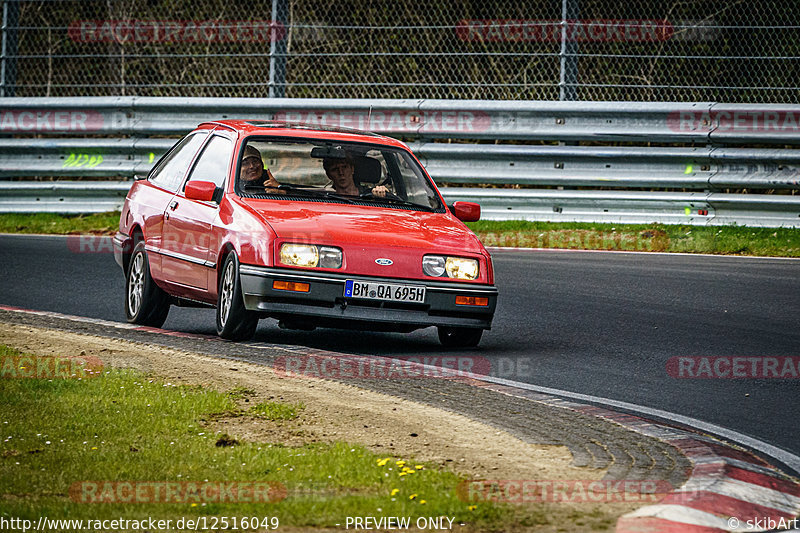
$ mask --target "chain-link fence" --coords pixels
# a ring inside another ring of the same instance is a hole
[[[3,0],[1,91],[4,96],[85,96],[89,95],[401,98],[770,102],[793,103],[800,101],[800,2],[725,0],[528,0],[479,1],[475,0],[398,0],[390,2],[283,0],[232,2],[228,0]]]

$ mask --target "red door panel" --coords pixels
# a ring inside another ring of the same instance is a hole
[[[213,255],[209,254],[212,247],[212,226],[219,207],[215,203],[189,200],[182,196],[175,196],[165,211],[164,232],[162,246],[162,266],[164,278],[171,283],[203,290],[207,290],[208,269],[213,267]]]

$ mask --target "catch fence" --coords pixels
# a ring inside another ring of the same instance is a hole
[[[3,0],[0,96],[141,96],[419,99],[663,101],[720,101],[738,103],[799,103],[800,3],[783,1],[633,0],[494,0],[490,2],[465,0],[399,0],[391,2],[284,0],[255,0],[245,3],[216,0]]]

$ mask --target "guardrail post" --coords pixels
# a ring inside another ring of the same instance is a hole
[[[573,35],[570,35],[570,24],[581,23],[578,21],[579,11],[579,0],[562,0],[562,18],[561,22],[562,28],[561,38],[560,61],[559,101],[573,101],[577,99],[577,95],[578,59],[577,55],[578,49],[578,44]]]

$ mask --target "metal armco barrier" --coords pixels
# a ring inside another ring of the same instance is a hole
[[[155,163],[176,141],[175,139],[90,138],[74,139],[30,138],[0,138],[0,177],[52,176],[67,177],[121,177],[132,178],[138,175],[146,175]]]
[[[297,99],[113,97],[78,97],[74,98],[0,98],[0,133],[175,135],[187,132],[201,122],[211,119],[248,119],[290,121],[362,129],[384,134],[408,137],[489,140],[502,139],[531,140],[643,142],[699,142],[797,144],[797,135],[800,130],[800,106],[774,104],[754,105],[707,103],[587,102],[446,100]]]
[[[765,227],[800,227],[800,196],[758,195],[714,193],[684,193],[625,191],[598,191],[530,190],[443,188],[442,192],[448,202],[469,201],[481,203],[482,217],[495,220],[517,220],[521,219],[560,222],[606,222],[644,224],[649,223],[707,225],[728,225],[732,224]]]
[[[228,118],[286,121],[370,130],[415,141],[409,144],[437,182],[446,184],[587,187],[605,189],[636,189],[640,191],[447,188],[448,199],[465,194],[482,204],[485,218],[511,218],[705,224],[730,223],[771,226],[799,226],[796,190],[800,189],[800,150],[790,147],[800,144],[800,106],[697,103],[558,102],[414,100],[209,99],[201,98],[92,97],[88,98],[0,98],[0,178],[39,176],[88,177],[131,177],[145,174],[179,136],[203,121]],[[102,202],[100,192],[109,182],[84,188],[52,183],[34,195],[25,182],[7,182],[0,191],[0,211],[102,211],[115,202],[114,194]],[[514,140],[544,144],[471,144],[465,141]],[[723,194],[728,189],[782,192],[778,194]],[[704,191],[696,193],[649,192],[640,189],[672,189]],[[438,139],[453,139],[457,142],[429,142]],[[695,216],[697,209],[710,214]]]
[[[40,212],[73,214],[82,213],[120,211],[131,182],[59,182],[0,182],[0,213],[19,213]]]
[[[768,227],[785,227],[800,226],[800,196],[709,193],[675,193],[632,191],[612,191],[458,188],[446,187],[441,190],[447,202],[469,201],[481,204],[483,218],[497,220],[546,220],[556,222],[593,222],[687,224],[696,225],[722,225],[731,224]],[[0,213],[25,212],[84,213],[120,210],[131,182],[70,182],[0,182]]]
[[[667,188],[719,190],[735,188],[768,189],[800,189],[800,150],[696,147],[691,148],[636,147],[481,145],[432,143],[410,145],[436,182],[480,184],[499,184],[631,188]]]

